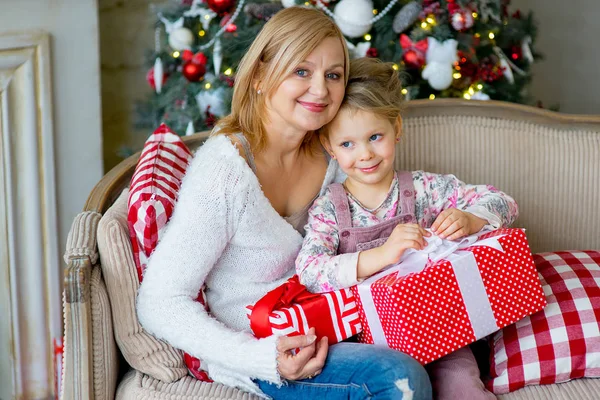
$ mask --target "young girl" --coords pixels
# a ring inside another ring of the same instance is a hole
[[[396,143],[401,136],[401,90],[399,78],[391,63],[383,63],[374,59],[364,58],[352,62],[345,98],[335,118],[320,131],[320,139],[325,148],[347,176],[343,184],[336,183],[329,186],[311,207],[302,248],[296,260],[296,269],[301,281],[311,292],[325,292],[353,286],[387,266],[398,262],[407,249],[422,250],[427,244],[425,238],[431,235],[427,228],[440,237],[453,240],[478,232],[483,228],[495,229],[511,224],[518,215],[517,206],[513,199],[489,185],[467,185],[452,175],[442,175],[419,171],[394,171]],[[433,363],[428,366],[434,390],[438,399],[495,399],[493,395],[485,389],[480,379],[476,361],[468,346]]]

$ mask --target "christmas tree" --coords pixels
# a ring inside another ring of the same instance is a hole
[[[346,37],[352,58],[375,57],[392,62],[402,71],[403,94],[408,99],[451,97],[482,100],[491,99],[522,103],[528,102],[525,87],[531,79],[531,66],[538,56],[532,49],[535,42],[536,26],[531,15],[522,15],[520,11],[512,13],[508,9],[510,0],[309,0],[284,0],[277,2],[258,0],[173,0],[156,10],[155,48],[148,56],[147,81],[155,91],[147,102],[138,104],[138,128],[151,128],[163,121],[181,134],[212,128],[218,119],[228,114],[237,64],[263,25],[276,13],[285,7],[297,5],[318,8],[334,19]]]

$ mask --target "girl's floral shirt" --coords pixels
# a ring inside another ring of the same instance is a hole
[[[303,244],[296,260],[296,271],[302,283],[312,292],[326,292],[349,287],[359,283],[357,276],[358,253],[338,254],[339,231],[331,192],[328,188],[323,195],[316,199],[309,212]],[[516,202],[509,196],[490,185],[472,185],[463,183],[453,175],[444,175],[415,170],[412,174],[416,194],[415,203],[415,216],[419,225],[429,229],[438,215],[445,209],[454,208],[469,212],[488,221],[488,228],[496,229],[512,224],[519,214]],[[397,214],[400,203],[398,179],[396,174],[385,199],[376,209],[366,209],[358,200],[348,193],[349,206],[353,227],[367,227],[376,225]]]

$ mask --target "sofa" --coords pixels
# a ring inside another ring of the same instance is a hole
[[[403,115],[403,139],[398,143],[397,168],[408,170],[420,169],[440,173],[452,173],[469,183],[489,183],[512,195],[519,204],[520,214],[515,226],[526,228],[531,249],[534,253],[550,251],[584,249],[600,250],[600,127],[600,116],[566,115],[526,106],[490,101],[438,100],[407,101]],[[65,258],[67,265],[64,272],[64,355],[62,399],[198,399],[250,399],[256,397],[217,383],[201,382],[188,375],[175,379],[171,376],[163,379],[154,378],[132,367],[123,356],[122,345],[117,343],[115,333],[121,317],[115,317],[120,306],[135,307],[135,294],[123,299],[122,293],[107,290],[107,279],[115,278],[104,276],[101,261],[107,259],[106,250],[118,245],[111,242],[105,228],[99,225],[101,219],[126,218],[125,208],[118,212],[107,212],[128,185],[139,157],[139,153],[123,161],[104,176],[92,190],[82,212],[75,219],[68,237]],[[600,379],[584,378],[558,384],[531,386],[497,397],[502,400],[531,399],[600,399]],[[191,150],[201,145],[209,133],[204,132],[183,138]]]

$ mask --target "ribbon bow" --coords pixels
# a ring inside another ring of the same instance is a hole
[[[400,37],[400,42],[401,46],[404,51],[412,49],[424,54],[427,50],[428,46],[428,42],[427,38],[421,40],[414,43],[407,34],[401,34]]]
[[[320,297],[322,294],[314,293],[310,293],[305,286],[300,283],[297,275],[295,275],[283,284],[269,292],[254,305],[250,318],[250,326],[256,337],[262,338],[270,336],[272,333],[269,316],[274,309],[290,306],[294,303],[301,303],[311,299]]]

